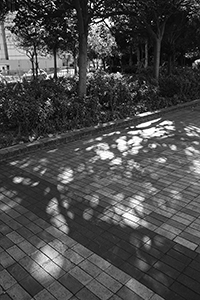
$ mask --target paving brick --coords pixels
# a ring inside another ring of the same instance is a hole
[[[0,264],[5,268],[9,267],[11,265],[15,262],[13,258],[7,253],[5,252],[1,252],[0,255]]]
[[[34,297],[35,300],[56,300],[56,298],[45,289],[44,289],[36,295]]]
[[[164,285],[150,276],[146,274],[145,274],[143,278],[142,276],[141,283],[143,284],[151,290],[160,295],[164,297],[164,300],[166,296],[169,292],[169,289]]]
[[[77,266],[75,267],[69,271],[69,275],[70,274],[75,278],[78,280],[84,285],[88,284],[92,279],[92,277],[82,269],[79,267]]]
[[[69,260],[62,255],[61,254],[59,255],[53,260],[55,264],[56,264],[65,271],[67,272],[70,271],[73,267],[74,269],[75,264],[74,264]]]
[[[133,279],[131,279],[126,283],[126,287],[127,287],[142,298],[142,299],[147,300],[148,300],[152,297],[153,293],[152,291],[147,288],[142,284],[136,280],[132,278]]]
[[[184,270],[184,274],[185,274],[190,277],[197,281],[199,285],[200,283],[199,271],[196,270],[190,267],[188,267]]]
[[[99,298],[93,294],[90,290],[85,287],[79,291],[76,295],[77,299],[84,300],[99,300]],[[70,300],[72,299],[71,297]]]
[[[14,263],[14,264],[8,267],[7,270],[13,277],[16,281],[19,281],[28,276],[29,273],[22,267],[21,266],[20,264],[16,263]]]
[[[31,257],[35,262],[41,266],[42,266],[50,260],[49,257],[44,254],[39,250],[35,252],[31,255]]]
[[[5,237],[0,238],[0,245],[3,249],[7,249],[14,245],[14,244],[8,237],[4,236]]]
[[[2,294],[1,296],[1,300],[12,300],[8,294]]]
[[[118,280],[121,284],[125,284],[128,280],[130,280],[131,277],[126,273],[112,265],[105,271],[105,272],[114,278],[114,279]]]
[[[30,275],[28,275],[28,276],[24,278],[21,280],[20,281],[20,285],[33,297],[38,293],[43,290],[43,286]]]
[[[20,234],[23,238],[28,239],[33,235],[34,235],[34,233],[25,227],[21,227],[15,231]]]
[[[43,269],[47,272],[53,277],[56,279],[60,278],[61,276],[65,274],[65,272],[62,268],[52,261],[51,260],[42,265]]]
[[[39,269],[40,266],[30,257],[28,256],[23,257],[20,261],[19,259],[19,264],[26,270],[31,273],[32,272],[33,272],[38,269]]]
[[[15,284],[15,285],[11,287],[11,288],[7,290],[7,292],[12,299],[15,300],[23,299],[24,300],[30,300],[32,298],[31,295],[26,292],[19,284]]]
[[[25,256],[27,255],[16,245],[15,245],[13,246],[8,249],[7,250],[7,251],[9,254],[10,255],[17,261],[24,257]]]
[[[87,259],[83,261],[79,264],[80,269],[81,268],[90,275],[94,278],[99,275],[102,271],[102,270],[88,260]]]
[[[196,254],[193,250],[188,249],[190,248],[184,247],[184,246],[179,244],[175,244],[173,248],[174,249],[179,252],[183,254],[189,258],[193,259],[194,258],[197,256],[197,252]]]
[[[11,228],[7,225],[4,223],[0,223],[0,234],[1,232],[4,236],[5,235],[11,232],[12,230],[12,228]],[[0,238],[0,245],[2,243]]]
[[[110,298],[112,296],[112,292],[110,291],[96,280],[97,279],[93,279],[93,280],[88,283],[90,284],[87,284],[87,288],[98,297],[102,300],[106,300]]]
[[[122,284],[120,283],[112,277],[104,272],[103,272],[97,276],[96,279],[98,281],[114,293],[116,293],[122,286]]]
[[[199,299],[199,295],[194,293],[192,290],[186,287],[182,284],[178,282],[174,282],[172,286],[171,285],[171,290],[175,292],[179,295],[185,299],[199,300],[197,299]]]
[[[76,252],[71,249],[68,249],[64,254],[64,256],[68,259],[73,263],[77,265],[82,261],[84,260],[84,258]]]
[[[70,274],[67,274],[63,275],[60,279],[59,277],[59,282],[63,285],[71,292],[74,294],[75,294],[84,287],[81,283],[80,281],[79,281],[71,275]]]
[[[180,244],[185,247],[190,248],[188,249],[195,250],[198,246],[199,245],[190,241],[185,238],[179,236],[174,239],[175,242]]]
[[[33,235],[35,236],[31,236],[29,239],[29,242],[37,248],[39,249],[45,245],[46,245],[46,242],[41,239],[36,235]]]
[[[6,290],[13,286],[15,283],[16,285],[16,281],[14,277],[5,270],[1,270],[3,271],[0,271],[0,286],[3,287],[4,290]]]
[[[18,244],[18,247],[22,249],[24,253],[25,251],[26,255],[30,255],[38,250],[37,249],[36,247],[35,247],[30,243],[26,240],[22,241],[22,242]]]
[[[68,246],[63,243],[58,239],[54,239],[53,241],[49,243],[49,245],[61,254],[64,254],[68,248]]]
[[[17,244],[23,241],[24,239],[21,235],[14,231],[10,232],[10,233],[6,235],[13,243]]]
[[[67,300],[71,298],[72,297],[72,293],[61,284],[59,282],[55,281],[46,289],[57,299],[60,300],[64,299],[62,300]]]
[[[57,256],[59,255],[59,251],[58,253],[54,248],[47,244],[47,245],[44,246],[40,248],[40,252],[41,251],[48,257],[53,260]]]
[[[31,272],[32,277],[39,282],[42,287],[47,287],[55,281],[55,278],[53,277],[41,267],[40,267],[36,269]]]
[[[91,255],[88,259],[90,261],[95,265],[101,269],[104,270],[108,268],[111,264],[110,263],[99,256],[95,254]]]
[[[153,267],[147,272],[147,276],[148,275],[157,281],[161,283],[167,287],[170,287],[171,285],[174,281],[174,279],[161,271],[160,270]]]
[[[138,295],[125,286],[124,286],[118,291],[117,296],[121,297],[120,298],[120,299],[127,300],[133,299],[136,300],[143,300],[143,298]]]
[[[177,281],[189,288],[194,292],[200,295],[200,287],[199,282],[184,274],[181,274],[177,279]]]
[[[176,260],[178,259],[171,257],[173,256],[166,255],[162,257],[161,260],[163,262],[167,264],[173,268],[179,271],[180,272],[182,272],[184,270],[185,266],[185,264],[179,260]]]
[[[90,250],[80,244],[77,243],[72,249],[74,250],[83,257],[86,258],[93,254]]]

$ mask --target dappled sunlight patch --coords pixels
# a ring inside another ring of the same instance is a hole
[[[24,177],[19,176],[15,176],[13,179],[13,183],[18,184],[22,183],[24,179]]]
[[[59,267],[57,264],[53,264],[49,263],[51,262],[49,258],[46,255],[46,258],[44,254],[47,250],[48,252],[48,256],[51,257],[51,254],[52,254],[52,257],[54,256],[54,251],[55,251],[52,247],[52,253],[51,252],[51,249],[47,243],[47,245],[42,247],[43,251],[44,252],[38,251],[34,254],[34,262],[30,267],[30,271],[28,272],[32,273],[35,269],[35,262],[41,266],[45,267],[48,263],[48,272],[42,272],[42,268],[41,271],[34,272],[34,277],[37,281],[42,282],[48,282],[48,278],[51,282],[52,278],[50,274],[53,273],[54,274],[54,278],[59,277],[60,271],[60,267],[64,262],[61,255],[59,256],[60,258],[60,262]],[[51,266],[52,268],[52,273],[51,271]]]
[[[73,212],[68,210],[66,213],[66,215],[69,219],[73,220],[75,216]]]
[[[103,134],[103,137],[109,137],[114,135],[118,135],[122,133],[119,131],[116,131],[112,132]]]
[[[34,182],[29,186],[34,187],[35,187],[39,185],[40,183],[41,182],[38,181]]]
[[[46,187],[44,190],[44,195],[48,195],[49,194],[51,190],[50,187]]]
[[[86,148],[86,151],[90,151],[93,150],[98,156],[101,160],[112,159],[114,158],[114,153],[109,150],[110,148],[108,144],[109,143],[99,143],[97,144]]]
[[[87,162],[92,164],[99,160],[99,156],[97,155],[94,156],[88,160],[89,161]]]
[[[139,217],[136,215],[134,210],[127,212],[122,215],[124,216],[122,216],[125,223],[126,224],[131,227],[134,228],[138,228],[139,226],[140,217]]]
[[[151,247],[152,243],[152,241],[150,237],[149,236],[145,236],[142,238],[144,245],[145,245],[149,247]]]
[[[199,137],[200,135],[200,128],[196,126],[192,125],[191,125],[184,127],[185,132],[187,136],[192,137]]]
[[[58,181],[62,183],[62,184],[66,184],[72,181],[73,181],[74,177],[74,173],[72,169],[69,167],[64,167],[66,168],[62,168],[62,170],[60,174],[58,176]]]
[[[98,141],[102,141],[103,139],[103,137],[98,137],[94,140]]]
[[[58,202],[56,198],[52,198],[49,202],[47,206],[46,207],[46,213],[53,216],[57,214],[59,211],[58,206]]]
[[[139,152],[143,147],[142,145],[140,146],[134,147],[128,150],[128,154],[131,155],[137,155]]]
[[[185,150],[185,154],[189,156],[196,155],[200,153],[200,151],[195,148],[194,146],[189,146],[191,147],[187,147]]]
[[[148,148],[152,149],[156,149],[158,145],[158,143],[150,143],[149,145],[148,143]]]
[[[163,164],[167,162],[167,157],[158,157],[160,158],[156,158],[155,161],[159,163]]]
[[[91,194],[93,195],[86,195],[84,198],[89,201],[89,205],[93,208],[97,207],[99,204],[100,200],[99,195],[95,194]]]
[[[161,119],[162,118],[156,118],[158,119],[154,119],[149,121],[143,122],[137,125],[137,128],[143,128],[148,127],[154,125],[154,123],[158,123]]]
[[[68,191],[69,188],[65,185],[60,183],[58,183],[57,186],[57,190],[61,193]]]
[[[169,145],[169,148],[173,151],[177,151],[178,149],[176,145]]]
[[[110,161],[109,164],[112,165],[122,165],[122,158],[121,157],[117,157],[117,158],[112,159],[111,163]]]
[[[53,148],[55,149],[48,150],[47,153],[54,153],[58,151],[58,148]]]
[[[128,150],[128,145],[126,139],[128,138],[125,136],[121,136],[120,138],[116,139],[117,149],[121,152]]]
[[[65,198],[63,199],[62,200],[62,204],[63,208],[68,209],[70,205],[70,201],[71,202],[69,199]]]
[[[120,202],[122,202],[123,201],[125,197],[123,193],[119,193],[113,196],[113,200],[114,200],[119,203]]]
[[[85,164],[82,163],[79,165],[78,166],[76,169],[77,172],[83,172],[85,169]]]
[[[84,210],[83,213],[83,219],[87,221],[91,220],[93,216],[94,211],[93,210],[92,208],[88,208]]]

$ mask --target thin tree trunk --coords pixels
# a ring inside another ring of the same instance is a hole
[[[145,40],[145,47],[144,45],[145,57],[144,68],[146,69],[148,66],[148,40]]]
[[[38,61],[37,52],[36,45],[34,45],[34,50],[35,64],[35,73],[33,73],[33,78],[36,78],[34,77],[38,78]]]
[[[140,54],[140,48],[138,44],[136,51],[137,57],[137,66],[140,66],[141,57]]]
[[[171,75],[172,71],[172,55],[171,52],[168,56],[168,71],[167,69],[168,75]]]
[[[159,78],[160,59],[161,49],[161,45],[162,37],[161,39],[160,37],[155,39],[154,50],[154,76],[156,80],[157,82]]]
[[[54,79],[57,79],[57,50],[55,46],[53,50],[54,64]]]
[[[9,57],[7,44],[5,30],[4,23],[3,20],[0,24],[1,28],[2,38],[3,43],[4,57],[2,57],[6,60],[9,60]]]

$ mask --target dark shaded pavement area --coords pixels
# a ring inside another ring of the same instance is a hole
[[[153,299],[200,300],[200,144],[200,106],[172,112],[151,121],[127,128],[100,134],[92,138],[88,138],[50,149],[37,151],[0,164],[0,299],[49,299]]]

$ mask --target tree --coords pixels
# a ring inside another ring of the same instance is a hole
[[[90,27],[88,39],[88,47],[89,57],[92,58],[96,58],[99,60],[101,60],[104,70],[106,69],[106,60],[107,60],[113,55],[114,55],[117,50],[117,45],[114,36],[112,35],[110,30],[108,26],[107,26],[105,22],[101,22],[93,25]],[[98,68],[98,65],[95,67]]]
[[[22,7],[18,12],[13,21],[13,25],[9,28],[12,33],[14,34],[16,40],[19,47],[25,50],[29,57],[31,61],[32,66],[33,76],[38,76],[38,51],[40,48],[43,35],[43,30],[41,22],[41,20],[36,18],[33,12],[28,10],[24,7]]]

